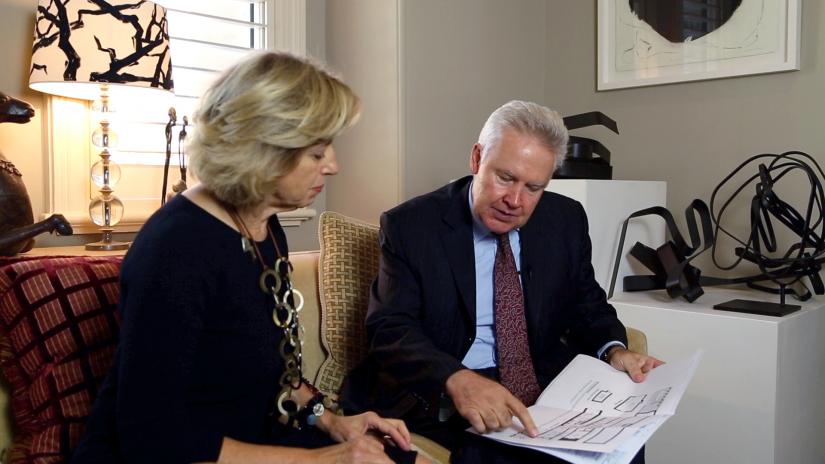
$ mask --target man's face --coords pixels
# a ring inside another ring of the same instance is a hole
[[[501,234],[522,226],[528,221],[545,188],[552,176],[555,164],[555,154],[535,137],[512,129],[504,129],[500,137],[487,151],[483,161],[480,156],[482,148],[477,142],[472,149],[470,164],[472,172],[475,176],[472,188],[474,213],[492,233]]]

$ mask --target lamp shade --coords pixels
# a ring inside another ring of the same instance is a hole
[[[165,8],[146,0],[39,0],[35,28],[29,84],[32,89],[51,94],[94,101],[100,95],[99,84],[108,84],[110,93],[117,94],[125,88],[173,91],[173,85],[168,32]]]

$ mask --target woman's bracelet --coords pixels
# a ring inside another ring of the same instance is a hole
[[[322,415],[326,412],[326,408],[324,402],[326,398],[322,393],[318,392],[311,398],[297,414],[296,416],[298,428],[302,428],[305,426],[315,426]]]

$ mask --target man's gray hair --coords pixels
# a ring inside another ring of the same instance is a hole
[[[481,154],[482,160],[488,149],[494,145],[501,136],[503,130],[507,128],[513,129],[523,134],[528,134],[534,136],[555,154],[555,162],[556,168],[560,165],[566,155],[568,140],[568,132],[559,113],[548,108],[532,102],[513,100],[506,103],[497,109],[489,116],[480,133],[478,142],[482,147]]]

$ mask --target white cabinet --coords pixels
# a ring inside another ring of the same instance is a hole
[[[671,300],[663,290],[633,293],[617,293],[611,301],[623,323],[646,332],[650,354],[664,360],[681,358],[700,348],[705,353],[676,414],[652,437],[647,447],[647,462],[651,464],[737,463],[818,464],[825,462],[825,305],[821,302],[803,302],[801,310],[781,318],[713,310],[712,305],[736,298],[776,302],[776,297],[765,293],[737,289],[705,288],[705,294],[692,304],[681,299]]]

